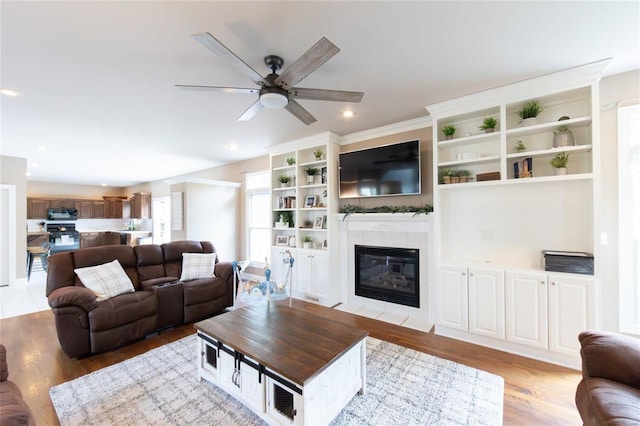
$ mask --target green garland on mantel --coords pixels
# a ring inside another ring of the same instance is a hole
[[[419,207],[411,206],[385,206],[365,208],[356,206],[350,204],[346,204],[341,208],[339,212],[344,214],[343,221],[351,214],[358,213],[414,213],[413,217],[419,214],[427,214],[433,212],[433,207],[429,205],[424,205]]]

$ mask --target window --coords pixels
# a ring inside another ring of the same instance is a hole
[[[246,246],[247,250],[246,257],[254,264],[259,263],[262,267],[265,262],[265,258],[269,257],[270,241],[270,226],[271,218],[270,196],[269,189],[270,175],[269,171],[261,171],[263,172],[247,173],[245,177],[246,199],[246,211],[247,237]]]
[[[619,236],[620,330],[627,333],[640,334],[640,104],[618,108],[618,170],[619,202],[618,214]]]

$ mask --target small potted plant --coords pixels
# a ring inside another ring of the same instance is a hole
[[[521,152],[526,151],[527,147],[525,145],[522,140],[517,140],[515,144],[515,151],[517,152]]]
[[[313,152],[313,154],[315,158],[315,160],[321,160],[324,152],[323,151],[322,149],[318,147]]]
[[[313,221],[309,220],[304,220],[302,228],[312,228],[313,226]]]
[[[279,178],[278,178],[281,185],[281,187],[287,187],[291,179],[291,177],[283,174],[284,175],[279,176]]]
[[[468,170],[463,169],[461,170],[457,170],[455,173],[455,175],[459,178],[459,182],[461,183],[465,183],[469,181],[469,176],[470,178],[471,172]]]
[[[566,152],[562,152],[557,154],[550,160],[550,164],[554,169],[556,175],[567,175],[567,164],[569,160],[569,156]]]
[[[39,222],[39,229],[40,231],[44,231],[45,229],[46,222],[42,221],[43,222]]]
[[[448,169],[447,169],[440,172],[441,182],[443,184],[451,184],[451,178],[454,172],[452,170]]]
[[[560,126],[554,131],[553,144],[554,149],[558,147],[575,146],[576,145],[573,133],[568,127],[564,126]]]
[[[318,169],[316,168],[310,167],[306,169],[307,177],[307,183],[308,185],[312,185],[314,184],[315,176],[318,172]]]
[[[290,166],[294,165],[296,162],[295,158],[293,157],[287,157],[286,160],[287,164]]]
[[[453,139],[453,137],[456,131],[456,127],[453,125],[445,125],[442,127],[442,131],[445,136],[445,140],[449,140]]]
[[[537,124],[537,118],[536,118],[543,109],[543,107],[537,100],[533,100],[528,102],[524,103],[520,109],[517,113],[522,120],[520,123],[523,127]]]
[[[497,120],[496,119],[492,117],[488,117],[483,120],[483,124],[479,127],[480,129],[485,131],[485,133],[490,133],[494,132],[494,130],[497,124]]]
[[[313,244],[313,238],[310,236],[304,236],[303,239],[303,247],[307,249],[311,248],[312,242]]]

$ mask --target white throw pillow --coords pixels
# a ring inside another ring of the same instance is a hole
[[[215,267],[216,253],[183,253],[183,260],[180,281],[184,281],[198,279],[213,277]]]
[[[83,285],[93,291],[97,297],[97,301],[105,300],[118,295],[135,291],[133,284],[117,259],[105,264],[89,267],[74,269],[74,272],[77,274]]]

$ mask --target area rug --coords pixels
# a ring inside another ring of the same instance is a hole
[[[195,355],[196,339],[193,335],[50,389],[50,396],[62,426],[83,425],[264,425],[264,421],[232,397],[206,381],[198,381]],[[365,395],[356,395],[333,421],[331,425],[497,425],[502,423],[504,380],[499,376],[369,337],[367,341],[367,387]]]

